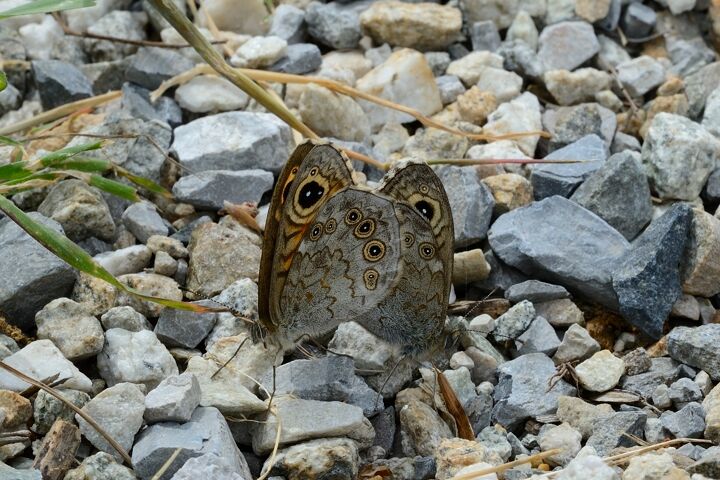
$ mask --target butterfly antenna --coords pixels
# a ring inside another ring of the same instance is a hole
[[[268,405],[268,409],[269,411],[272,407],[272,403],[276,392],[276,367],[273,363],[272,370],[272,390],[269,398]]]
[[[465,315],[467,317],[471,316],[471,315],[480,305],[491,297],[498,289],[499,288],[495,287],[484,297],[480,300],[475,303]]]
[[[433,406],[435,410],[438,410],[439,408],[436,401],[436,397],[438,384],[439,382],[438,375],[440,371],[434,363],[431,363],[432,371],[435,373],[434,380],[432,387],[432,396]]]
[[[221,306],[234,316],[241,319],[254,324],[254,321],[248,318],[243,316],[240,311],[235,308],[231,305],[213,298],[204,296],[198,292],[194,290],[181,286],[180,289],[185,292],[191,293],[195,297],[201,300],[209,301]]]
[[[401,355],[398,360],[393,366],[388,375],[383,382],[379,390],[378,391],[375,404],[375,408],[377,408],[380,400],[382,396],[382,393],[389,380],[399,366],[402,361],[406,358],[406,355]]]
[[[214,372],[210,378],[212,379],[230,363],[237,355],[242,347],[248,339],[250,337],[246,337],[240,344],[236,349],[234,353],[230,356],[216,372]]]

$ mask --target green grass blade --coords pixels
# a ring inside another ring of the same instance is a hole
[[[172,193],[152,180],[133,174],[127,170],[119,167],[115,167],[117,175],[126,178],[135,184],[149,191],[163,196],[167,198],[172,198]]]
[[[200,313],[216,311],[225,311],[228,309],[218,309],[190,303],[145,295],[125,285],[97,263],[93,259],[87,252],[63,235],[35,221],[16,206],[8,199],[0,194],[0,208],[3,212],[43,246],[71,266],[87,274],[105,281],[115,287],[136,297],[172,308],[193,311]]]
[[[138,196],[137,191],[134,187],[97,175],[91,175],[89,184],[111,194],[128,200],[134,202],[140,201],[140,197]]]
[[[16,16],[36,14],[47,13],[65,10],[95,6],[95,0],[28,0],[23,4],[8,10],[0,12],[0,19]]]
[[[16,141],[9,137],[5,136],[0,136],[0,144],[11,145],[9,146],[23,147],[22,143]]]
[[[110,161],[97,158],[74,157],[69,159],[59,162],[53,164],[51,168],[67,170],[75,170],[83,172],[98,173],[103,173],[112,170],[113,165]]]
[[[27,169],[28,161],[19,161],[0,166],[0,185],[8,181],[27,177],[33,174],[32,170]]]
[[[53,180],[61,176],[57,173],[49,172],[44,171],[39,173],[34,173],[30,175],[15,179],[6,181],[3,185],[7,186],[11,186],[20,185],[25,182],[32,180]]]
[[[99,142],[86,143],[58,150],[42,157],[39,161],[44,166],[52,166],[57,163],[64,161],[80,153],[100,149],[103,144],[100,140]]]
[[[0,91],[3,91],[7,86],[7,78],[5,72],[0,70]]]

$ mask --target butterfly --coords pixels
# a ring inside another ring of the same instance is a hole
[[[304,337],[319,337],[331,331],[343,322],[355,321],[381,339],[400,348],[403,355],[417,355],[427,350],[438,341],[445,321],[452,275],[454,230],[450,207],[442,182],[427,164],[414,162],[401,162],[390,170],[375,189],[357,183],[350,161],[344,154],[330,144],[309,141],[298,146],[282,170],[273,194],[266,221],[259,277],[259,321],[253,331],[253,339],[275,338],[286,350]]]

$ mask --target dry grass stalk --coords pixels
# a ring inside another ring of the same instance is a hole
[[[463,474],[453,476],[450,480],[472,480],[493,473],[499,473],[519,465],[536,462],[538,460],[560,453],[563,449],[556,448],[520,459],[497,466]]]
[[[280,103],[264,89],[254,81],[231,67],[202,34],[177,7],[171,0],[148,0],[157,10],[198,53],[214,71],[226,78],[290,126],[298,131],[308,138],[315,139],[320,138],[313,131],[298,119],[293,114],[284,104]]]
[[[601,458],[609,465],[619,465],[627,462],[633,457],[649,452],[678,444],[694,443],[713,444],[711,440],[688,438],[677,438],[675,439],[669,440],[645,446],[637,447],[629,451],[607,457]],[[563,471],[563,469],[546,473],[539,476],[538,478],[551,478]],[[454,480],[461,480],[459,479],[451,479]]]
[[[175,460],[178,456],[182,450],[182,448],[176,448],[172,454],[157,471],[151,478],[151,480],[160,480],[160,479]]]
[[[0,129],[0,135],[7,135],[50,122],[57,120],[77,112],[79,110],[93,108],[120,97],[121,91],[111,91],[106,93],[65,104],[50,110],[43,112],[28,119]]]
[[[236,68],[235,70],[254,80],[290,84],[306,84],[315,83],[337,93],[364,100],[411,115],[426,127],[439,129],[453,134],[469,138],[474,140],[493,141],[537,135],[549,138],[548,132],[541,131],[520,132],[496,136],[466,132],[446,125],[427,117],[417,110],[356,89],[333,80],[319,77],[297,75],[265,71],[261,70]],[[165,81],[151,95],[151,100],[154,101],[170,88],[184,84],[199,74],[214,74],[213,69],[206,65],[199,65]]]
[[[132,461],[129,455],[119,443],[115,440],[90,416],[64,397],[59,391],[33,378],[14,368],[0,360],[0,367],[6,370],[13,375],[20,379],[45,391],[59,400],[71,409],[92,426],[120,455],[129,466],[132,466]]]

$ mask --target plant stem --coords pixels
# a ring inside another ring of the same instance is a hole
[[[237,86],[293,128],[306,137],[312,139],[319,139],[318,135],[293,115],[282,103],[278,102],[264,89],[244,74],[238,72],[225,62],[224,58],[214,49],[210,43],[178,8],[169,0],[149,0],[150,4],[158,10],[163,16],[214,70]]]

